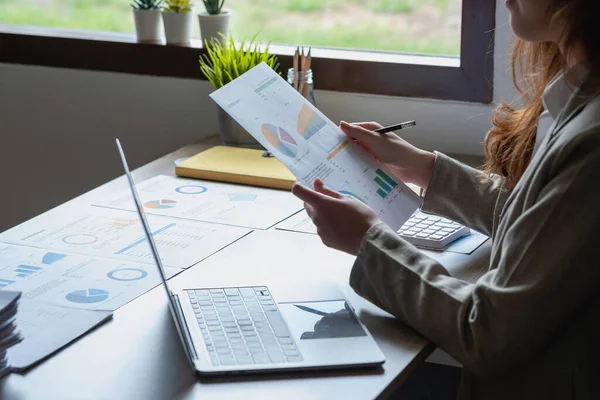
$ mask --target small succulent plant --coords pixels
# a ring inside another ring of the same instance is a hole
[[[220,14],[225,0],[202,0],[205,6],[207,13],[211,15],[215,15]]]
[[[133,0],[133,3],[130,5],[134,8],[142,10],[159,10],[161,6],[162,2],[162,0]]]
[[[179,13],[186,13],[191,11],[192,7],[191,0],[164,0],[164,5],[163,10],[168,12]]]

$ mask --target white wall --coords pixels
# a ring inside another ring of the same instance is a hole
[[[122,174],[113,138],[118,137],[122,140],[132,167],[137,167],[176,149],[217,131],[217,125],[213,115],[214,106],[207,99],[210,87],[201,81],[136,76],[23,66],[0,65],[0,193],[0,232]]]
[[[0,198],[0,232],[119,175],[121,171],[112,140],[116,136],[122,139],[132,166],[137,167],[186,144],[218,131],[213,102],[207,96],[212,89],[207,82],[202,81],[0,64],[0,165],[2,194]],[[481,154],[483,137],[489,126],[491,106],[453,102],[325,92],[317,92],[318,107],[334,121],[376,120],[386,125],[405,119],[417,119],[419,128],[407,131],[406,138],[420,147],[461,154]],[[495,57],[495,99],[511,97],[512,89],[505,62],[509,40],[508,17],[502,1],[498,3]]]

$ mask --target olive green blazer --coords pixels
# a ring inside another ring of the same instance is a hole
[[[600,97],[585,97],[578,91],[569,101],[514,189],[509,191],[500,177],[485,182],[481,173],[438,152],[422,209],[453,219],[493,237],[489,271],[476,282],[471,283],[452,277],[446,269],[435,260],[424,255],[384,224],[373,226],[364,238],[349,281],[356,292],[397,317],[454,357],[464,366],[459,399],[600,399]]]

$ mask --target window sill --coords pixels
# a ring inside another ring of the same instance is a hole
[[[435,67],[443,67],[460,68],[460,57],[413,54],[405,53],[381,52],[363,50],[354,50],[331,48],[313,48],[311,52],[313,58],[333,59],[343,61],[357,61],[362,62],[385,63],[415,65]],[[281,56],[293,56],[296,47],[289,45],[270,44],[270,51]]]

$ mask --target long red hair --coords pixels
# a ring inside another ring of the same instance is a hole
[[[523,174],[531,159],[537,130],[538,119],[543,110],[543,93],[545,88],[557,74],[566,70],[569,60],[576,51],[582,52],[585,59],[585,63],[591,74],[597,74],[600,63],[600,23],[596,20],[600,14],[600,0],[557,0],[550,10],[553,20],[564,21],[564,29],[561,36],[561,46],[553,42],[527,42],[517,39],[512,54],[512,70],[513,80],[523,103],[523,107],[515,108],[505,101],[498,105],[492,116],[492,127],[486,136],[485,143],[486,162],[485,169],[489,174],[497,174],[506,178],[509,187],[513,188]]]

